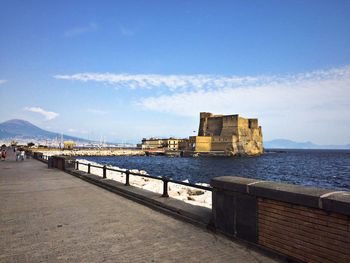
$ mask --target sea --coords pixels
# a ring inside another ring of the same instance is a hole
[[[286,150],[268,150],[262,156],[254,157],[189,157],[143,156],[84,157],[84,159],[103,164],[113,165],[122,168],[143,170],[151,175],[171,178],[175,180],[187,180],[192,183],[209,183],[212,178],[219,176],[237,176],[307,186],[317,187],[330,189],[350,191],[350,150]]]

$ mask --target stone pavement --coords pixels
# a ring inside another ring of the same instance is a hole
[[[47,165],[35,160],[26,160],[22,162],[16,162],[11,159],[0,163],[0,262],[278,262],[243,245],[232,241],[195,226],[170,217],[81,180],[59,170],[47,169]]]

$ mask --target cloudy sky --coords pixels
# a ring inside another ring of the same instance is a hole
[[[59,1],[10,1],[2,0],[0,11],[0,93],[1,101],[0,122],[15,118],[27,120],[45,129],[97,140],[102,136],[111,141],[138,142],[142,137],[157,136],[169,136],[186,137],[198,130],[200,110],[221,114],[239,114],[244,117],[259,118],[265,140],[284,138],[300,141],[312,141],[319,144],[350,144],[350,1],[344,0],[330,1],[245,1]]]

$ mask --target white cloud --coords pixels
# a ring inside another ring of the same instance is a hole
[[[4,80],[0,79],[0,85],[6,83],[7,81],[8,80]]]
[[[87,109],[86,112],[98,115],[104,115],[108,113],[109,112],[97,109]]]
[[[25,107],[24,110],[27,111],[31,112],[38,113],[44,116],[46,120],[52,120],[59,116],[59,114],[51,111],[47,111],[39,107]]]
[[[197,116],[199,111],[210,110],[223,113],[233,111],[238,112],[261,113],[262,109],[266,113],[273,112],[280,113],[281,110],[308,110],[318,108],[325,108],[331,105],[339,107],[349,107],[350,103],[350,67],[343,67],[345,68],[333,69],[326,71],[316,71],[303,74],[291,75],[283,77],[271,77],[255,78],[250,85],[229,85],[209,90],[196,90],[155,97],[149,97],[143,99],[138,103],[146,109],[174,113],[180,115]]]
[[[55,75],[54,78],[64,80],[69,80],[85,82],[100,82],[106,84],[133,89],[140,88],[146,88],[150,89],[155,88],[165,88],[172,92],[213,91],[224,89],[231,89],[243,87],[251,88],[252,87],[260,87],[265,85],[293,83],[297,83],[299,81],[312,81],[328,79],[334,79],[348,77],[350,74],[350,66],[338,68],[327,70],[311,71],[313,72],[292,75],[280,76],[234,76],[212,75],[197,74],[195,75],[171,75],[149,74],[125,74],[103,73],[93,73],[95,72],[80,73],[68,75]]]
[[[223,76],[207,75],[170,75],[148,74],[124,74],[102,73],[78,73],[71,75],[55,75],[54,78],[64,80],[72,80],[86,82],[91,81],[105,83],[113,85],[120,85],[120,86],[132,89],[141,88],[166,88],[172,91],[178,90],[203,89],[230,87],[241,85],[255,84],[259,81],[265,81],[269,78],[262,77],[258,78],[249,77],[243,77],[231,76],[227,77]]]
[[[97,30],[98,28],[97,24],[93,23],[90,23],[86,26],[80,26],[71,28],[65,31],[64,34],[65,37],[72,37],[84,34],[84,33],[93,32]]]

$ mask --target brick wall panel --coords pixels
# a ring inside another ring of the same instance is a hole
[[[295,224],[299,227],[308,229],[305,231],[314,231],[318,230],[318,233],[325,237],[330,236],[334,236],[335,239],[338,239],[349,243],[350,241],[349,231],[341,230],[320,224],[310,222],[301,218],[296,215],[287,214],[281,213],[276,213],[276,211],[269,210],[259,207],[259,214],[261,218],[268,218],[271,220],[277,221],[281,224],[286,223],[291,224]]]
[[[281,253],[286,254],[305,262],[328,262],[350,263],[350,221],[348,216],[335,213],[328,213],[320,209],[310,208],[262,198],[259,198],[258,205],[258,229],[259,244]]]
[[[309,234],[308,232],[306,236],[304,230],[281,227],[275,226],[273,229],[269,224],[269,222],[265,223],[260,222],[260,226],[262,231],[266,231],[270,233],[276,232],[276,235],[280,235],[295,238],[305,242],[310,243],[310,245],[315,245],[321,247],[319,248],[324,248],[327,250],[331,250],[330,253],[336,253],[334,254],[341,253],[346,254],[350,257],[350,251],[346,248],[347,244],[342,242],[336,241],[331,243],[326,246],[328,247],[324,247],[324,238],[320,237],[318,237],[314,234]]]

